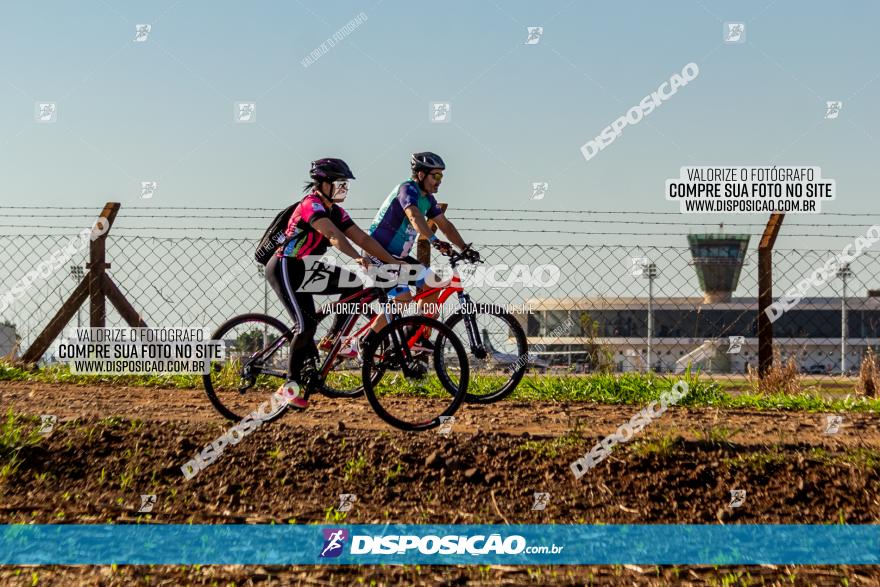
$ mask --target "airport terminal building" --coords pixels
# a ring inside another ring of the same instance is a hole
[[[700,297],[630,297],[540,298],[527,300],[532,313],[519,317],[525,323],[530,349],[539,349],[538,357],[554,366],[571,366],[580,371],[591,371],[602,366],[617,371],[646,371],[648,366],[656,372],[681,372],[690,364],[710,373],[745,373],[748,365],[757,367],[758,301],[756,297],[732,298],[731,292],[736,289],[748,241],[748,235],[688,235],[694,266],[704,295]],[[871,290],[846,297],[845,312],[841,298],[805,298],[773,322],[774,343],[785,360],[793,356],[802,370],[817,373],[840,373],[843,342],[846,372],[857,371],[867,348],[880,346],[880,291]],[[846,322],[846,338],[842,341],[842,315]]]
[[[603,346],[612,357],[610,361],[615,371],[641,371],[646,369],[648,358],[648,300],[644,298],[581,298],[577,299],[529,299],[533,311],[528,317],[527,332],[530,348],[543,345],[542,359],[554,365],[570,364],[591,371],[589,345]],[[739,298],[726,302],[705,302],[703,298],[666,298],[653,299],[653,335],[651,339],[651,368],[658,372],[680,372],[689,362],[707,372],[745,373],[747,364],[757,367],[757,298]],[[841,298],[806,298],[773,323],[774,341],[784,359],[795,356],[802,369],[839,373],[841,341]],[[857,369],[868,346],[876,350],[880,343],[880,294],[866,297],[848,297],[846,301],[847,338],[845,342],[847,370]],[[731,347],[730,337],[743,336],[742,344]]]

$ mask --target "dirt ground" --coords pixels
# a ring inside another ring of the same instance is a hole
[[[375,417],[365,399],[333,400],[316,396],[308,411],[259,428],[188,482],[180,473],[181,465],[230,426],[212,410],[201,390],[7,383],[0,384],[0,408],[22,414],[59,416],[53,432],[37,445],[20,451],[21,466],[0,483],[0,523],[191,523],[526,523],[833,523],[880,524],[880,422],[876,414],[845,413],[838,432],[828,434],[825,414],[674,407],[578,481],[568,465],[639,410],[638,406],[505,402],[492,406],[465,406],[457,413],[452,432],[409,434],[390,429]],[[0,584],[116,585],[127,584],[475,584],[479,585],[560,584],[824,584],[880,585],[878,567],[664,567],[627,565],[586,567],[237,567],[1,567]],[[356,493],[358,501],[348,514],[336,512],[339,493]],[[152,513],[139,514],[140,494],[157,495]],[[551,494],[544,511],[532,511],[535,491]],[[747,491],[741,507],[729,507],[731,489]]]
[[[225,420],[214,410],[201,389],[168,389],[5,382],[0,384],[4,412],[9,406],[18,412],[33,414],[53,414],[63,420],[81,417],[101,419],[110,416],[148,421],[226,424]],[[714,428],[728,429],[737,445],[765,445],[778,442],[783,438],[813,445],[880,446],[880,415],[872,413],[845,413],[839,434],[825,435],[828,414],[785,411],[769,411],[674,407],[651,424],[647,431],[660,435],[677,433],[687,439],[700,439]],[[505,402],[492,405],[464,405],[455,415],[454,431],[463,433],[494,432],[512,435],[559,436],[579,426],[589,435],[605,437],[641,408],[631,405],[613,406],[588,403],[526,402]],[[341,423],[347,429],[396,431],[378,419],[365,398],[333,399],[315,395],[307,412],[288,415],[277,423],[281,426],[306,426],[335,431]]]

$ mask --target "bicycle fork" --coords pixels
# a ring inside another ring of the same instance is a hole
[[[458,297],[463,309],[464,321],[471,351],[476,358],[481,359],[485,359],[488,354],[481,339],[478,327],[476,321],[476,307],[471,301],[469,295],[463,292],[459,292]]]

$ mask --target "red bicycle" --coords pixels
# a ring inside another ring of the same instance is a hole
[[[439,318],[446,302],[455,295],[460,304],[444,322],[465,345],[470,365],[470,380],[464,402],[486,404],[498,401],[509,395],[521,381],[529,362],[526,334],[516,318],[500,306],[474,303],[464,290],[458,265],[481,262],[468,247],[460,252],[448,255],[452,276],[448,283],[440,287],[428,287],[413,297],[412,302],[426,301],[436,296],[436,302],[420,315],[432,318]],[[363,381],[357,377],[362,365],[361,356],[350,356],[343,358],[338,357],[333,368],[334,375],[326,380],[320,391],[329,397],[359,397],[363,392]],[[366,311],[333,341],[341,348],[357,349],[377,318],[377,312]],[[333,303],[323,308],[319,318],[318,337],[327,336],[328,325],[332,323]],[[419,343],[419,333],[415,333],[407,343],[412,347]],[[451,352],[451,348],[439,349],[441,355]],[[445,346],[452,343],[447,340],[440,340]]]
[[[467,352],[450,328],[441,322],[424,316],[397,316],[387,315],[388,322],[363,349],[358,381],[365,382],[358,393],[366,393],[369,403],[380,418],[394,427],[409,431],[425,430],[438,426],[458,409],[466,394],[469,374]],[[295,330],[274,317],[262,314],[245,314],[228,320],[213,333],[212,340],[222,341],[224,359],[212,362],[210,372],[202,376],[208,399],[222,415],[231,420],[242,420],[268,398],[286,378],[289,358],[289,346]],[[343,340],[339,339],[325,354],[312,380],[304,382],[305,398],[315,389],[329,396],[337,395],[330,387],[341,364],[338,358]],[[343,300],[365,308],[373,301],[387,302],[387,292],[378,288],[367,288]],[[271,421],[281,417],[288,409],[287,403],[272,406],[273,412],[262,416],[262,420]],[[348,333],[363,316],[355,312],[347,317],[342,331]],[[426,338],[432,351],[428,352],[414,341],[417,337]]]

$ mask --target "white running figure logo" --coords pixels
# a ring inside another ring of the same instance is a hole
[[[746,491],[738,489],[731,489],[730,492],[731,497],[729,505],[730,508],[735,508],[739,507],[743,504],[746,497]]]
[[[39,434],[44,436],[49,435],[52,431],[57,421],[57,416],[53,415],[41,415],[41,425],[38,431]]]
[[[532,511],[537,511],[544,510],[548,504],[550,498],[550,494],[545,492],[534,492],[534,503],[532,507]]]
[[[346,512],[351,510],[354,503],[357,499],[356,494],[339,494],[340,502],[339,506],[336,509],[341,512]]]
[[[328,552],[338,549],[342,548],[342,540],[343,530],[338,530],[330,534],[329,541],[327,546],[321,554],[321,557],[325,557]]]
[[[725,41],[731,42],[735,42],[739,41],[742,36],[744,32],[744,23],[727,23],[727,35]]]
[[[842,107],[842,102],[838,101],[826,101],[826,110],[825,119],[834,119],[838,118],[840,111]]]
[[[837,415],[826,415],[826,428],[824,433],[827,435],[832,435],[838,433],[843,422],[843,416]]]
[[[729,336],[729,348],[726,354],[739,354],[744,344],[744,336]]]
[[[528,37],[524,44],[538,44],[540,40],[543,33],[543,27],[527,27]]]

